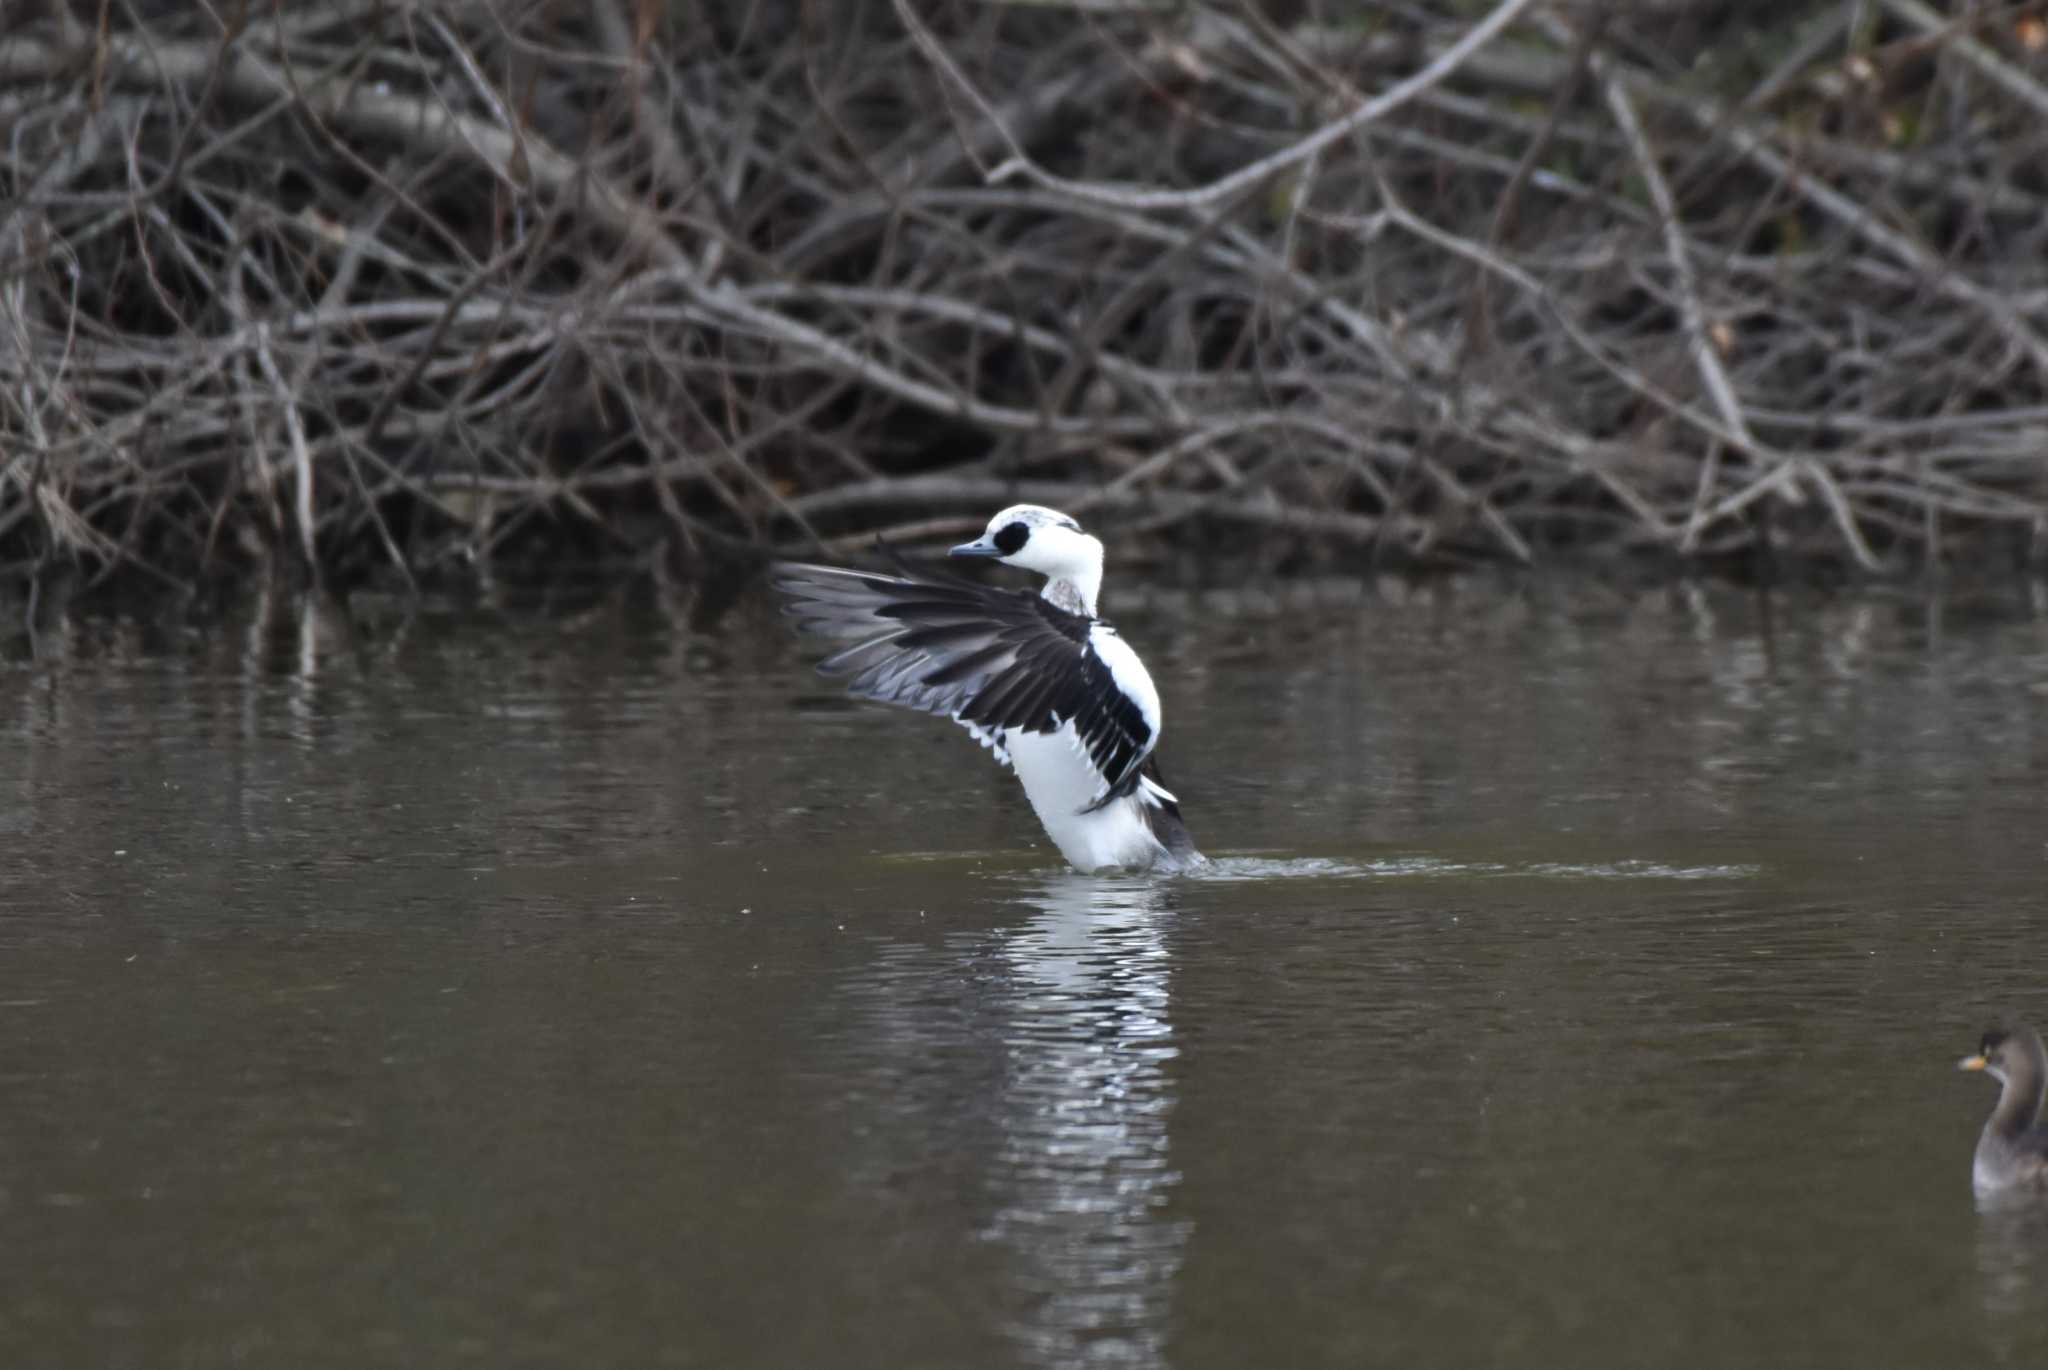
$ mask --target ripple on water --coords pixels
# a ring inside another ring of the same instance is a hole
[[[1139,873],[1104,873],[1092,878],[1143,881],[1166,878],[1206,883],[1234,883],[1287,880],[1318,880],[1474,878],[1641,881],[1751,880],[1763,874],[1763,866],[1753,863],[1672,863],[1631,857],[1609,861],[1513,861],[1458,859],[1417,854],[1355,860],[1334,857],[1243,853],[1212,856],[1201,868],[1168,876]],[[879,859],[890,864],[974,867],[979,874],[1036,885],[1049,875],[1041,855],[1033,851],[912,851],[889,853]],[[1061,874],[1079,877],[1073,870],[1061,868]]]
[[[1640,880],[1673,881],[1752,879],[1761,874],[1761,866],[1743,863],[1686,865],[1636,859],[1607,862],[1516,862],[1463,860],[1416,855],[1356,861],[1321,857],[1284,857],[1260,855],[1219,856],[1185,877],[1196,881],[1237,882],[1301,879],[1537,878],[1579,880]]]

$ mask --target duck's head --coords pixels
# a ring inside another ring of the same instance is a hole
[[[1021,504],[1008,507],[991,518],[981,538],[950,548],[950,556],[988,558],[1039,573],[1052,582],[1065,582],[1075,587],[1091,613],[1102,574],[1104,551],[1101,541],[1084,532],[1073,517],[1042,506]]]
[[[2013,1075],[2028,1074],[2038,1075],[2043,1049],[2038,1037],[2031,1028],[1994,1026],[1983,1032],[1978,1052],[1957,1062],[1960,1070],[1986,1072],[2003,1084]]]

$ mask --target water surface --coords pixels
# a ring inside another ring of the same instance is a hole
[[[1625,597],[1583,585],[1384,582],[1189,595],[1112,585],[1109,607],[1163,682],[1167,771],[1216,867],[1206,878],[1083,877],[1061,869],[1012,783],[950,726],[838,700],[758,601],[698,627],[688,602],[624,591],[564,611],[359,603],[353,616],[282,600],[200,629],[89,616],[13,644],[0,691],[0,1362],[22,1365],[981,1366],[2039,1364],[2048,1352],[2048,1223],[1974,1210],[1967,1169],[1991,1087],[1952,1068],[1992,1012],[2048,1017],[2041,945],[2048,928],[2048,611],[2028,596],[1772,599],[1687,587]]]

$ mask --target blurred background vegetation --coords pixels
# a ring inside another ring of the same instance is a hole
[[[2048,5],[1899,0],[1353,3],[1349,0],[293,0],[12,0],[0,47],[0,575],[19,585],[58,567],[185,588],[286,570],[340,588],[654,563],[686,575],[781,554],[953,537],[1014,497],[1054,504],[1116,531],[1119,557],[1226,554],[1265,566],[1597,562],[1639,574],[2039,572],[2048,545]]]

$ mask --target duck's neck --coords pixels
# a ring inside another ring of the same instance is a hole
[[[1041,592],[1042,598],[1067,612],[1091,618],[1097,615],[1097,599],[1102,577],[1102,568],[1098,565],[1072,574],[1048,578]]]
[[[2043,1063],[2032,1053],[2015,1053],[2016,1057],[2008,1065],[1999,1103],[1987,1125],[1988,1129],[2009,1137],[2017,1137],[2032,1127],[2040,1117],[2044,1083]]]

